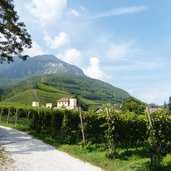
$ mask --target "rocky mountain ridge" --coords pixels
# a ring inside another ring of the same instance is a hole
[[[85,76],[82,70],[76,66],[74,65],[69,64],[63,61],[52,55],[40,55],[30,58],[29,58],[25,61],[20,60],[22,59],[15,59],[15,62],[8,64],[0,64],[0,81],[1,79],[0,85],[5,84],[12,83],[16,81],[17,80],[24,79],[31,76],[43,75],[50,74],[69,74],[79,76]]]

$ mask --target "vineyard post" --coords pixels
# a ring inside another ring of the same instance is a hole
[[[156,131],[153,125],[153,120],[152,120],[150,111],[148,107],[147,108],[147,115],[149,122],[149,136],[148,140],[150,151],[150,169],[151,171],[160,170],[162,165],[162,155],[160,151],[161,151],[160,146],[161,148],[161,141],[157,139],[155,133],[156,135]]]
[[[18,109],[16,109],[15,118],[15,126],[17,124],[18,118]]]
[[[2,117],[3,109],[1,107],[0,119],[0,124],[2,120]]]
[[[81,107],[79,107],[79,113],[81,126],[81,130],[82,134],[83,143],[85,146],[86,141],[85,140],[84,127],[84,125],[83,120]]]
[[[116,158],[118,155],[116,149],[116,145],[114,141],[114,137],[113,132],[115,128],[115,127],[112,122],[112,120],[108,106],[107,106],[105,110],[106,110],[107,119],[107,123],[108,127],[106,132],[106,136],[108,145],[108,151],[106,155],[108,158]]]
[[[10,107],[8,110],[7,123],[8,125],[9,122],[10,112],[11,114]]]
[[[27,116],[27,124],[28,124],[30,116],[30,111],[28,109]]]
[[[147,108],[147,115],[149,122],[151,128],[152,126],[152,121],[150,111],[148,106]]]
[[[107,106],[106,109],[107,118],[110,119],[109,108]]]

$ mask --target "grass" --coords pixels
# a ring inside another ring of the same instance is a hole
[[[41,105],[45,105],[47,103],[51,103],[56,104],[56,101],[60,99],[61,98],[66,97],[68,98],[73,97],[73,94],[71,94],[63,90],[58,89],[44,84],[39,83],[38,85],[38,89],[29,89],[25,91],[15,93],[14,95],[10,97],[5,99],[5,100],[0,102],[2,104],[12,104],[16,106],[16,105],[31,106],[32,102],[35,101],[40,101]],[[79,97],[83,102],[89,105],[90,105],[90,109],[95,109],[103,103],[101,102],[105,103],[105,101],[98,101],[90,100],[80,97]]]
[[[31,102],[34,101],[35,101],[34,98],[34,93],[32,89],[27,90],[22,92],[17,93],[11,97],[4,100],[4,102],[11,102],[20,104],[31,105]]]
[[[123,149],[119,149],[120,158],[118,159],[110,159],[105,156],[106,154],[106,149],[104,144],[92,145],[91,148],[83,148],[81,144],[79,145],[70,145],[62,144],[60,143],[60,139],[59,137],[53,138],[50,136],[43,134],[39,134],[37,133],[26,125],[22,125],[6,124],[3,123],[4,126],[15,128],[22,131],[26,132],[34,137],[39,139],[50,145],[54,146],[57,149],[68,153],[73,156],[82,160],[85,161],[92,163],[92,164],[100,167],[107,171],[149,171],[148,167],[149,161],[149,159],[146,154],[142,148],[132,148],[128,150]],[[164,171],[170,171],[171,169],[171,155],[167,155],[164,159],[163,161],[164,165],[162,169]]]
[[[37,84],[38,89],[48,92],[59,93],[61,93],[66,94],[67,92],[54,87],[50,86],[40,83]]]
[[[61,98],[64,97],[71,97],[73,96],[69,93],[65,91],[49,86],[42,84],[38,84],[38,89],[30,89],[20,92],[18,92],[14,94],[10,97],[5,99],[3,102],[4,103],[8,103],[21,104],[31,106],[33,100],[34,101],[40,101],[42,105],[44,105],[49,102],[49,103],[53,103],[56,104],[56,101]]]
[[[12,160],[10,159],[10,155],[6,152],[4,148],[0,146],[0,171],[3,167],[5,170],[6,166],[7,166],[11,164]]]
[[[4,149],[5,148],[0,147],[0,162],[2,162],[6,159],[6,155]]]
[[[58,150],[59,149],[68,153],[83,160],[91,163],[104,169],[104,170],[111,171],[125,171],[123,170],[132,171],[137,171],[141,170],[143,171],[148,170],[147,168],[148,158],[142,159],[137,156],[131,157],[126,160],[120,159],[110,159],[105,157],[106,152],[104,151],[100,151],[97,149],[90,152],[82,147],[83,146],[73,145],[61,145],[63,146],[59,146]]]
[[[27,106],[31,106],[32,101],[39,101],[40,98],[40,104],[45,105],[45,103],[51,103],[56,104],[56,100],[57,100],[63,97],[69,97],[78,96],[78,98],[89,105],[91,109],[96,109],[99,105],[109,103],[116,103],[121,103],[129,97],[128,93],[118,88],[112,86],[106,83],[93,79],[86,77],[75,76],[71,75],[63,74],[56,75],[55,73],[51,75],[44,75],[43,78],[44,82],[45,83],[41,82],[42,76],[37,76],[31,77],[18,83],[2,87],[3,93],[1,93],[1,98],[4,102],[8,102],[29,105]]]
[[[24,107],[22,108],[27,107],[29,106],[26,104],[20,104],[16,102],[10,102],[2,101],[1,100],[0,105],[6,107],[4,106],[8,106],[9,108],[9,106],[14,107],[12,106],[19,107]]]

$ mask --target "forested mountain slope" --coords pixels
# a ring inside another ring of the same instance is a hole
[[[39,100],[43,103],[51,102],[56,103],[56,100],[62,97],[78,97],[82,99],[87,103],[90,104],[119,103],[126,101],[130,95],[125,91],[121,89],[115,87],[107,83],[94,79],[84,76],[80,76],[65,74],[49,74],[47,75],[37,76],[31,77],[27,79],[12,85],[6,86],[1,88],[0,92],[2,101],[16,102],[21,103],[21,101],[25,104],[31,105],[31,102],[35,100]],[[39,97],[39,99],[36,98]]]

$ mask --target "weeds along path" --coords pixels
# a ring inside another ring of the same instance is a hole
[[[100,171],[101,169],[90,164],[82,161],[73,157],[72,157],[66,153],[57,150],[53,147],[46,144],[39,140],[35,139],[29,135],[20,131],[10,128],[2,126],[0,126],[0,145],[4,147],[10,154],[10,158],[14,161],[8,166],[6,171]],[[1,166],[0,169],[1,171]]]

